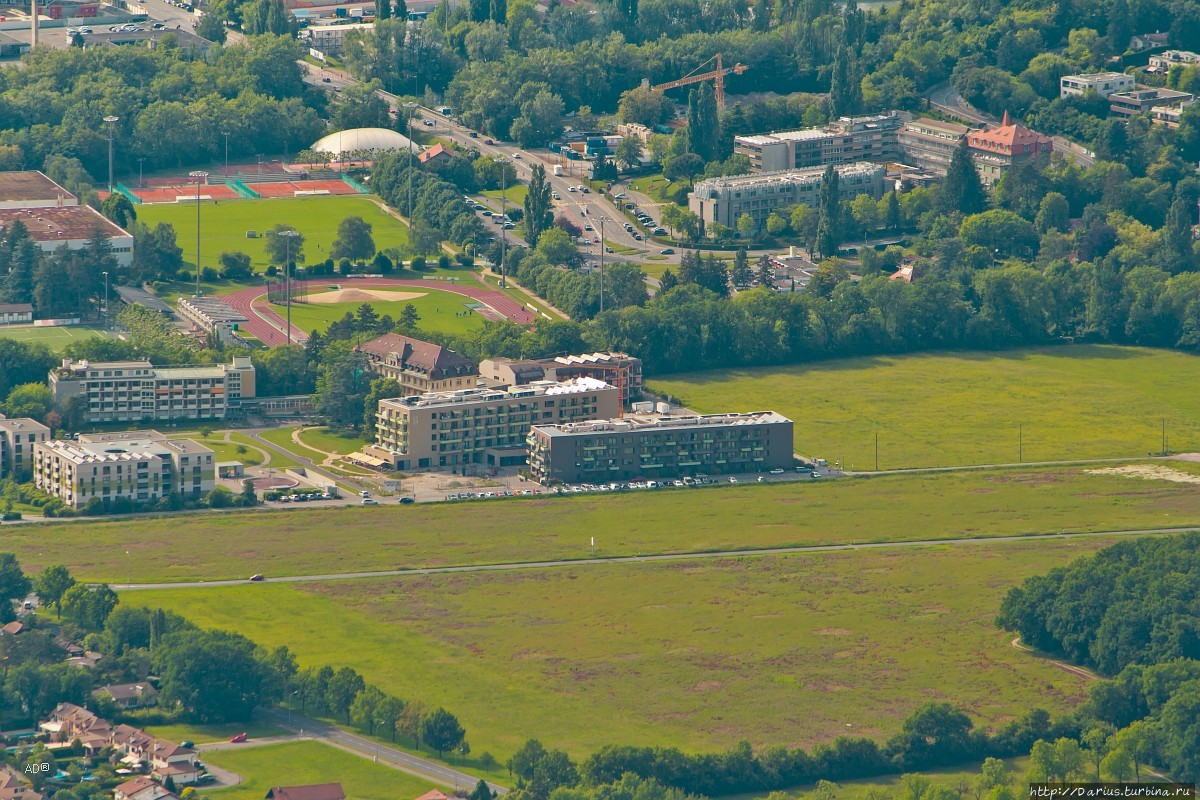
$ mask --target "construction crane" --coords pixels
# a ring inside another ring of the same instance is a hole
[[[647,87],[655,91],[662,91],[708,80],[714,80],[715,96],[718,108],[724,109],[725,103],[725,92],[724,79],[726,74],[735,74],[740,75],[750,68],[746,65],[739,63],[729,68],[723,68],[722,55],[718,53],[681,79]],[[716,66],[715,70],[704,72],[698,72],[715,61]]]

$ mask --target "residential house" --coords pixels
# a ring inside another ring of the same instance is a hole
[[[93,696],[110,700],[119,707],[126,709],[136,709],[157,705],[158,692],[149,682],[136,682],[138,683],[116,684],[104,686],[94,691]]]
[[[50,428],[31,418],[6,418],[0,413],[0,478],[12,476],[19,482],[27,481],[32,474],[35,444],[48,441],[50,437]]]
[[[416,800],[451,800],[451,796],[439,790],[434,789],[416,798]]]
[[[1140,52],[1145,50],[1168,46],[1169,42],[1169,34],[1165,32],[1156,32],[1154,33],[1137,34],[1131,37],[1128,49],[1133,52]]]
[[[381,377],[390,378],[399,382],[403,396],[475,388],[479,371],[473,362],[446,347],[397,334],[386,334],[356,347],[356,351],[366,354],[371,370]]]
[[[22,777],[6,771],[0,771],[0,800],[44,800],[44,795],[33,789]]]
[[[266,800],[345,800],[345,793],[340,783],[329,783],[284,787],[273,787],[266,795]]]
[[[169,778],[178,786],[195,783],[199,778],[200,770],[196,765],[197,753],[194,749],[175,744],[166,740],[155,740],[148,754],[151,767],[151,775],[158,780],[165,782]]]
[[[417,158],[422,165],[434,162],[442,162],[450,160],[452,156],[451,151],[439,142],[420,153]]]
[[[169,800],[176,796],[169,791],[161,784],[145,776],[139,776],[114,787],[114,800]]]

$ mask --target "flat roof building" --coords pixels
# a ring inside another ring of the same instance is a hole
[[[540,381],[524,386],[463,390],[381,400],[378,408],[375,445],[364,448],[364,454],[386,461],[399,470],[450,468],[478,465],[497,467],[524,464],[527,457],[527,438],[532,425],[614,417],[620,414],[616,388],[592,378],[577,378],[563,382]]]
[[[587,354],[561,356],[537,360],[516,360],[504,358],[485,359],[479,364],[480,379],[494,386],[525,385],[540,380],[562,381],[579,377],[588,377],[603,381],[617,388],[621,408],[641,397],[643,387],[642,364],[641,359],[617,352],[598,352]]]
[[[935,174],[945,175],[955,151],[963,139],[970,131],[969,127],[953,123],[927,118],[919,118],[906,123],[898,134],[900,157],[904,163]]]
[[[1147,73],[1167,73],[1172,65],[1189,65],[1200,63],[1200,54],[1191,51],[1173,50],[1168,50],[1161,53],[1149,56]]]
[[[133,236],[87,205],[56,206],[44,206],[24,207],[0,207],[0,227],[6,227],[18,219],[24,224],[35,244],[44,252],[52,252],[65,245],[72,250],[79,250],[86,246],[98,230],[109,242],[115,259],[120,266],[128,266],[132,264]]]
[[[533,425],[528,438],[530,473],[541,483],[603,483],[641,479],[673,478],[701,474],[755,473],[788,468],[793,464],[793,422],[774,412],[696,416],[629,416],[622,419]]]
[[[220,326],[235,327],[248,320],[245,316],[218,297],[207,297],[202,296],[183,298],[179,300],[178,307],[180,315],[204,331],[213,331]]]
[[[1134,76],[1113,72],[1094,73],[1064,76],[1060,78],[1060,97],[1082,96],[1091,91],[1095,91],[1100,97],[1105,98],[1115,92],[1124,92],[1133,90],[1136,86]]]
[[[0,209],[43,208],[78,205],[77,198],[39,170],[0,172]]]
[[[176,28],[165,29],[148,29],[137,31],[96,31],[84,38],[85,47],[101,46],[112,47],[140,46],[154,50],[170,41],[179,49],[195,55],[204,55],[212,48],[214,43],[189,31]]]
[[[745,155],[750,159],[752,171],[759,174],[835,164],[846,164],[867,161],[885,162],[896,159],[898,152],[898,133],[909,115],[894,111],[887,114],[861,117],[844,117],[826,126],[804,129],[734,137],[734,152]]]
[[[310,47],[319,50],[327,55],[338,55],[342,52],[347,34],[356,31],[366,33],[374,30],[374,22],[365,23],[335,23],[311,25],[300,32],[301,36],[306,39]]]
[[[1162,88],[1140,88],[1132,91],[1114,93],[1109,95],[1110,111],[1114,116],[1129,117],[1148,112],[1160,106],[1189,106],[1195,99],[1193,94]]]
[[[776,209],[799,204],[817,206],[825,167],[815,167],[801,170],[706,179],[697,184],[689,195],[689,209],[698,215],[705,224],[717,222],[735,230],[741,214],[749,214],[758,228],[764,227],[769,214]],[[869,194],[877,200],[883,196],[883,186],[886,169],[881,165],[868,163],[837,166],[839,194],[842,199],[851,200],[859,194]]]
[[[34,446],[38,443],[47,441],[50,436],[50,428],[30,418],[7,418],[0,414],[0,479],[13,476],[19,483],[28,480],[32,474]]]
[[[141,504],[153,503],[172,494],[198,498],[215,486],[215,460],[213,450],[189,439],[170,440],[155,430],[128,432],[80,435],[77,441],[65,440],[40,442],[34,446],[34,473],[37,486],[73,509],[80,509],[94,500],[105,504],[120,500]]]
[[[398,381],[404,396],[472,388],[476,386],[478,370],[474,362],[443,346],[398,334],[386,334],[356,347],[355,350],[366,355],[372,371],[382,377]]]
[[[33,315],[34,313],[32,304],[24,303],[18,303],[16,304],[0,304],[0,325],[29,324],[33,322]]]
[[[240,416],[242,400],[255,398],[255,368],[248,357],[235,357],[231,364],[207,366],[155,367],[149,361],[97,362],[63,360],[62,366],[50,371],[48,380],[57,407],[64,408],[72,402],[82,402],[82,419],[85,424],[180,420],[220,420]]]

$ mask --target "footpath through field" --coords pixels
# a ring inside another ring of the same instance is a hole
[[[297,291],[303,288],[314,290],[335,284],[342,285],[351,284],[355,287],[384,288],[401,286],[412,288],[433,289],[458,294],[484,304],[501,316],[521,325],[528,325],[534,322],[535,316],[518,302],[504,293],[489,288],[453,283],[448,281],[378,278],[358,278],[337,276],[325,281],[296,282]],[[267,294],[267,286],[257,286],[240,290],[231,294],[219,296],[224,302],[243,314],[249,320],[243,325],[248,332],[268,346],[275,346],[287,343],[286,320],[272,309],[254,305],[255,300]],[[308,333],[292,325],[292,342],[302,343],[308,339]]]
[[[494,572],[565,567],[598,566],[707,559],[800,554],[830,552],[978,544],[1032,542],[1079,538],[1178,534],[1198,531],[1195,526],[1102,531],[1037,533],[1019,535],[989,536],[848,544],[806,545],[785,547],[645,555],[554,560],[353,572],[327,574],[266,577],[263,583],[291,583],[455,573]],[[118,591],[145,589],[190,589],[247,585],[246,579],[208,581],[111,584]]]

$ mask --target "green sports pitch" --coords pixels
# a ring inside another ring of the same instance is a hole
[[[107,337],[112,335],[96,327],[88,326],[24,327],[0,327],[0,337],[25,342],[43,343],[53,351],[60,352],[68,345],[73,342],[102,337]]]
[[[340,223],[346,217],[359,216],[372,225],[372,234],[377,250],[404,247],[408,241],[408,227],[384,209],[380,201],[372,196],[359,195],[229,200],[202,204],[200,208],[201,254],[203,266],[217,267],[220,253],[241,251],[250,255],[255,270],[262,271],[268,266],[263,233],[277,224],[289,224],[304,235],[302,263],[318,263],[328,258]],[[152,227],[161,222],[173,225],[186,264],[195,265],[197,208],[194,203],[144,205],[137,207],[138,220]]]

